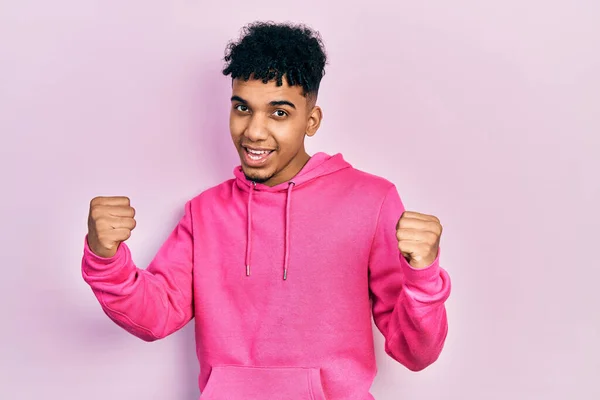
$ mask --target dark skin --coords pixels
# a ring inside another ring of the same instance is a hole
[[[240,156],[242,169],[248,179],[271,187],[291,180],[304,166],[310,158],[305,149],[304,140],[306,136],[310,137],[316,134],[323,116],[321,108],[316,105],[316,96],[310,95],[304,96],[302,86],[290,86],[284,77],[282,86],[277,86],[275,80],[264,84],[261,80],[251,79],[247,81],[239,79],[233,79],[230,119],[230,131],[233,142]],[[260,165],[249,165],[248,156],[248,149],[270,152],[264,163]]]

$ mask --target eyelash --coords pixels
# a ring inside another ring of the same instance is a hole
[[[244,113],[247,112],[248,107],[242,104],[240,104],[235,106],[235,109],[239,111]],[[274,112],[275,113],[281,112],[285,115],[276,115],[281,118],[288,116],[288,114],[286,111],[279,109]],[[242,107],[246,108],[246,111],[240,110],[240,107]]]

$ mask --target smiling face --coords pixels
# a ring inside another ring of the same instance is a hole
[[[289,86],[285,77],[282,86],[277,86],[275,80],[264,84],[261,80],[251,79],[247,81],[239,79],[233,79],[230,119],[230,130],[233,142],[239,154],[243,171],[248,179],[258,183],[274,186],[292,179],[308,161],[310,157],[305,151],[304,142],[305,136],[313,136],[318,129],[322,118],[322,110],[314,104],[314,96],[303,96],[302,86]]]

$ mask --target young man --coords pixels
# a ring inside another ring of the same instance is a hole
[[[147,341],[165,338],[195,318],[197,352],[201,367],[199,385],[205,400],[299,399],[358,400],[374,399],[369,392],[376,372],[371,316],[385,338],[385,352],[411,370],[418,371],[436,361],[442,349],[448,329],[444,303],[450,294],[450,279],[439,263],[440,222],[434,216],[405,211],[395,186],[386,180],[354,169],[342,156],[319,153],[309,157],[304,147],[304,137],[316,134],[323,114],[316,102],[326,58],[319,35],[303,25],[256,23],[247,26],[239,42],[229,44],[224,74],[232,77],[230,131],[242,165],[234,170],[234,177],[186,202],[184,215],[146,270],[137,268],[125,243],[135,226],[134,211],[127,197],[99,197],[92,200],[82,266],[83,274],[107,315],[127,331]]]

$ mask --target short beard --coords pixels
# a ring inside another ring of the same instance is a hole
[[[244,173],[245,176],[248,181],[254,182],[260,184],[262,184],[266,182],[272,178],[274,176],[260,177],[252,177]]]

